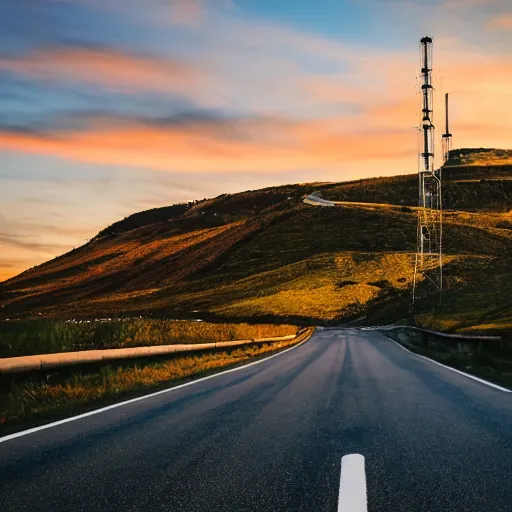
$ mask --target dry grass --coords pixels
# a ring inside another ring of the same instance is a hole
[[[448,165],[455,166],[485,166],[508,165],[512,164],[512,150],[492,149],[485,149],[482,148],[478,149],[451,150]]]
[[[512,308],[510,282],[512,282],[512,263],[510,259],[502,258],[466,256],[459,256],[445,268],[445,289],[442,302],[431,311],[416,315],[416,321],[422,327],[447,332],[491,334],[503,334],[510,330],[510,325],[512,321]]]
[[[348,281],[371,282],[378,282],[384,280],[397,289],[410,287],[413,277],[415,256],[413,254],[401,253],[360,254],[345,254],[336,258],[336,264],[337,268],[340,273],[340,278]]]
[[[369,301],[378,295],[379,289],[365,284],[349,286],[340,291],[334,284],[319,287],[317,282],[312,284],[310,288],[306,288],[290,290],[283,290],[265,297],[244,300],[213,310],[221,314],[233,316],[263,315],[294,316],[317,318],[328,320],[336,318],[343,314],[348,315],[353,315]]]
[[[289,325],[215,323],[188,321],[177,321],[161,319],[137,319],[113,321],[69,322],[47,319],[0,323],[0,357],[10,357],[35,354],[84,350],[115,348],[182,343],[201,343],[285,336],[297,333],[297,326]]]
[[[463,334],[476,334],[496,332],[512,332],[512,317],[509,317],[498,322],[490,323],[485,323],[473,325],[466,327],[458,329],[457,332]]]
[[[505,213],[493,213],[489,212],[485,213],[481,213],[458,211],[452,211],[448,212],[444,212],[444,223],[457,224],[465,226],[475,226],[483,228],[505,229],[501,225],[512,222],[512,213],[509,212]]]
[[[190,233],[170,233],[166,235],[156,237],[150,233],[139,233],[144,239],[133,239],[133,235],[127,233],[104,243],[93,243],[88,251],[78,251],[70,253],[69,257],[63,260],[59,259],[50,262],[38,271],[38,279],[33,285],[27,288],[14,288],[18,292],[22,291],[31,296],[46,293],[66,287],[71,287],[81,282],[94,279],[100,276],[114,275],[142,262],[149,267],[169,258],[176,254],[205,242],[221,234],[231,228],[240,225],[236,223],[232,225],[194,231]],[[30,278],[29,273],[18,281],[22,283]],[[137,291],[144,293],[145,289]]]
[[[456,166],[443,169],[443,203],[445,209],[452,210],[488,211],[505,212],[512,208],[511,194],[512,190],[512,158],[508,157],[501,160],[486,160],[481,159],[470,164],[457,164],[453,161]],[[417,175],[407,175],[387,178],[366,179],[351,183],[338,184],[325,190],[322,194],[324,198],[336,201],[342,201],[389,204],[401,206],[417,206],[418,186]]]
[[[341,255],[337,253],[324,255],[258,275],[258,279],[250,280],[252,293],[248,296],[237,297],[231,292],[232,302],[222,306],[212,306],[215,312],[227,316],[272,315],[283,317],[300,317],[326,320],[364,314],[367,306],[381,294],[383,290],[399,292],[410,287],[413,278],[414,256],[409,254],[352,252]],[[219,296],[217,303],[224,302]],[[218,289],[218,293],[223,293],[223,289]]]

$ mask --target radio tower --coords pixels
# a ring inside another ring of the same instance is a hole
[[[449,158],[449,154],[452,148],[452,135],[449,130],[449,95],[447,92],[445,95],[445,118],[446,122],[445,127],[445,132],[442,136],[443,165],[445,164]]]
[[[423,37],[420,42],[422,87],[422,121],[420,129],[423,141],[419,156],[419,200],[417,234],[417,244],[413,288],[413,307],[418,299],[419,291],[417,287],[420,281],[426,281],[422,289],[428,297],[433,290],[440,294],[443,286],[442,257],[442,208],[441,169],[435,170],[434,165],[434,134],[435,130],[433,122],[433,88],[432,81],[433,59],[433,40],[429,37]]]

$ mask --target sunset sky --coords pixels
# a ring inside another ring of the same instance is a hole
[[[0,281],[84,243],[104,227],[134,212],[172,203],[272,185],[310,181],[342,181],[356,178],[416,172],[418,110],[419,40],[423,35],[433,36],[438,128],[442,128],[442,93],[451,92],[454,147],[512,147],[512,6],[508,0],[227,0],[0,0]]]

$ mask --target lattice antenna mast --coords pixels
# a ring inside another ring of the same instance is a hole
[[[420,46],[421,54],[421,65],[422,83],[421,87],[423,100],[422,117],[422,124],[421,128],[423,132],[423,151],[421,154],[423,161],[423,172],[428,172],[432,173],[434,170],[434,136],[433,113],[433,92],[432,77],[433,43],[431,38],[426,37],[421,40]]]
[[[448,161],[450,152],[452,148],[452,135],[449,129],[449,95],[447,92],[445,95],[445,132],[442,136],[443,163],[446,163]]]
[[[425,281],[428,286],[423,286],[421,291],[430,296],[429,288],[434,288],[437,292],[442,292],[442,207],[441,184],[441,170],[435,170],[434,140],[435,130],[433,122],[434,91],[432,78],[433,64],[433,40],[429,37],[423,37],[420,43],[421,72],[422,80],[422,121],[420,130],[422,134],[422,146],[420,150],[419,183],[419,200],[417,238],[417,246],[413,292],[413,305],[418,298],[420,281]]]

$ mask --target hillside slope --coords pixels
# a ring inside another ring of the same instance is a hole
[[[417,175],[379,178],[346,183],[294,185],[257,190],[141,212],[105,229],[87,244],[0,284],[1,317],[35,316],[72,317],[101,317],[117,315],[146,315],[288,321],[307,323],[336,322],[367,316],[369,322],[393,321],[408,316],[414,262],[416,213],[408,207],[416,203]],[[485,167],[486,177],[482,182],[482,166],[454,167],[445,168],[445,214],[446,291],[443,305],[435,315],[442,328],[496,330],[512,327],[511,293],[507,286],[512,273],[512,180],[512,166]],[[302,197],[314,191],[335,200],[386,203],[397,206],[348,205],[334,208],[313,207],[303,204]],[[431,312],[417,318],[426,323],[433,323]]]

